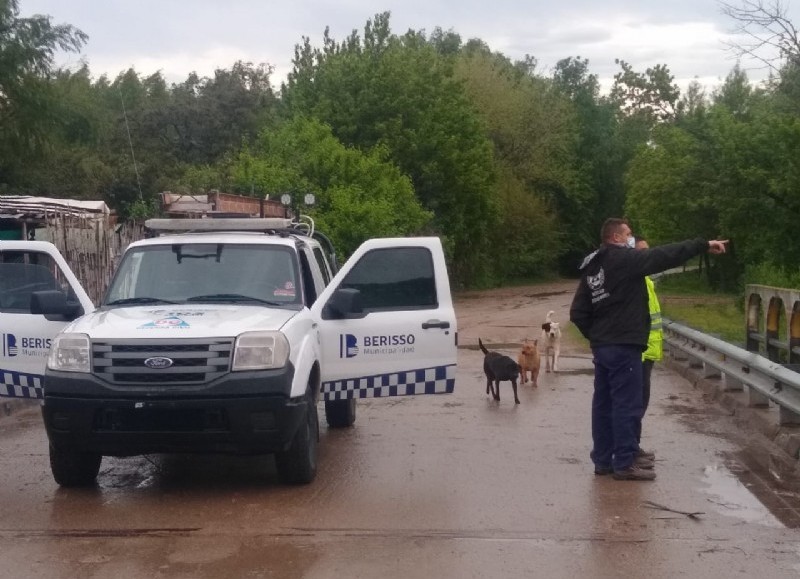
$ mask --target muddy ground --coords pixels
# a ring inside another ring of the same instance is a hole
[[[319,476],[310,486],[288,487],[278,484],[272,457],[151,456],[126,459],[104,458],[97,486],[91,489],[59,489],[49,473],[46,438],[36,407],[0,419],[0,578],[314,578],[604,578],[745,577],[791,578],[800,575],[798,495],[750,465],[749,433],[731,420],[730,413],[662,365],[654,372],[652,405],[645,422],[645,445],[657,452],[656,482],[623,482],[594,475],[589,457],[592,360],[587,348],[566,331],[559,374],[541,373],[539,388],[520,387],[520,405],[514,404],[508,384],[502,385],[500,403],[485,396],[481,354],[474,349],[479,337],[514,356],[521,339],[538,336],[544,316],[551,310],[565,323],[574,281],[528,287],[461,294],[456,298],[461,346],[454,394],[360,401],[356,426],[343,430],[322,429]]]

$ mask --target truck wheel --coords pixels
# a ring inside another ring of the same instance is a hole
[[[71,487],[90,486],[94,483],[98,474],[102,458],[101,454],[79,452],[60,449],[51,443],[49,449],[51,471],[55,480],[60,486]]]
[[[309,395],[305,419],[296,432],[288,450],[276,453],[275,458],[279,480],[286,484],[308,484],[314,480],[317,469],[318,423],[317,406]]]
[[[356,419],[356,398],[351,398],[344,400],[325,401],[325,415],[328,426],[332,428],[342,428],[352,426]]]

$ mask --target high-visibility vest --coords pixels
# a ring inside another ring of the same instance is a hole
[[[654,283],[649,276],[645,276],[645,281],[648,293],[648,301],[650,317],[650,330],[648,340],[647,348],[643,354],[643,360],[660,361],[663,356],[663,327],[661,309],[654,287]]]

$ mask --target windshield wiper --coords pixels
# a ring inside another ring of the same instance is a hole
[[[186,302],[196,302],[219,301],[238,303],[243,302],[255,302],[267,305],[276,306],[288,305],[285,303],[277,302],[240,294],[226,293],[220,293],[218,294],[213,294],[194,296],[187,299]]]
[[[104,305],[119,305],[142,304],[176,304],[177,302],[160,298],[148,297],[134,297],[130,298],[126,298],[115,300]]]

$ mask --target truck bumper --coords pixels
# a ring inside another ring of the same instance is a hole
[[[286,450],[305,415],[309,403],[307,398],[289,399],[287,384],[291,384],[291,376],[277,376],[273,374],[270,378],[232,375],[227,389],[224,377],[212,389],[214,394],[196,392],[165,395],[166,388],[152,388],[139,392],[113,390],[105,396],[80,396],[79,392],[88,390],[97,393],[98,383],[81,388],[81,380],[97,381],[92,377],[76,377],[62,374],[46,376],[45,395],[42,410],[46,430],[51,443],[61,448],[112,456],[127,456],[156,453],[203,453],[260,454]],[[241,384],[249,378],[251,383],[260,385],[257,393]],[[233,396],[224,396],[225,390],[238,392]]]

